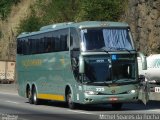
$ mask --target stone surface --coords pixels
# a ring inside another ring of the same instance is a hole
[[[132,32],[136,46],[136,48],[147,55],[152,54],[159,53],[160,55],[160,0],[129,0],[129,5],[126,17],[126,21],[130,24]]]

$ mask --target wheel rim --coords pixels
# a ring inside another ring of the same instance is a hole
[[[37,101],[36,89],[35,91],[34,89],[34,93],[33,98],[35,104]]]

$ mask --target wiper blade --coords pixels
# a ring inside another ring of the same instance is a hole
[[[112,83],[110,82],[105,82],[107,81],[100,82],[96,81],[98,82],[94,81],[96,82],[89,81],[88,82],[84,82],[82,83],[89,84],[104,84],[108,86],[110,84]]]
[[[129,50],[125,48],[117,48],[117,50],[124,50],[130,53],[130,50]]]
[[[99,49],[107,53],[108,54],[109,54],[107,50],[106,51],[106,47],[101,47],[103,48]]]
[[[113,80],[113,84],[114,83],[118,82],[116,81],[121,82],[132,82],[137,80],[133,79],[116,79],[118,80]]]
[[[100,84],[104,84],[108,86],[108,85],[112,83],[112,82],[103,81],[101,82],[93,82],[91,83]]]
[[[117,50],[124,50],[131,54],[131,51],[136,51],[134,50],[130,50],[126,48],[117,48]]]
[[[105,47],[101,47],[103,48],[97,49],[88,50],[86,51],[97,52],[107,52],[105,53],[109,54],[107,50],[106,51]]]
[[[82,82],[85,84],[94,83],[91,81],[85,81],[87,82]]]

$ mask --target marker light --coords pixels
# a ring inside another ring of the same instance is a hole
[[[133,93],[132,94],[136,92],[136,90],[130,90],[129,93]]]
[[[98,93],[99,92],[91,91],[85,91],[86,94],[91,95],[97,95]]]

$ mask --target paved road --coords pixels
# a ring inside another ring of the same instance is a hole
[[[4,119],[7,118],[15,118],[15,120],[26,120],[91,120],[110,119],[129,119],[129,117],[134,119],[139,115],[150,114],[152,118],[155,117],[154,119],[156,119],[156,117],[160,118],[160,114],[159,116],[154,116],[152,115],[160,113],[160,102],[150,102],[146,106],[141,103],[129,103],[124,105],[121,111],[114,111],[111,107],[110,105],[89,106],[79,106],[79,108],[75,110],[72,110],[68,109],[64,103],[56,102],[50,102],[46,103],[43,105],[30,105],[26,99],[19,96],[15,93],[10,93],[2,92],[4,93],[0,93],[0,120],[14,120],[12,119]],[[132,116],[135,115],[137,116]]]

